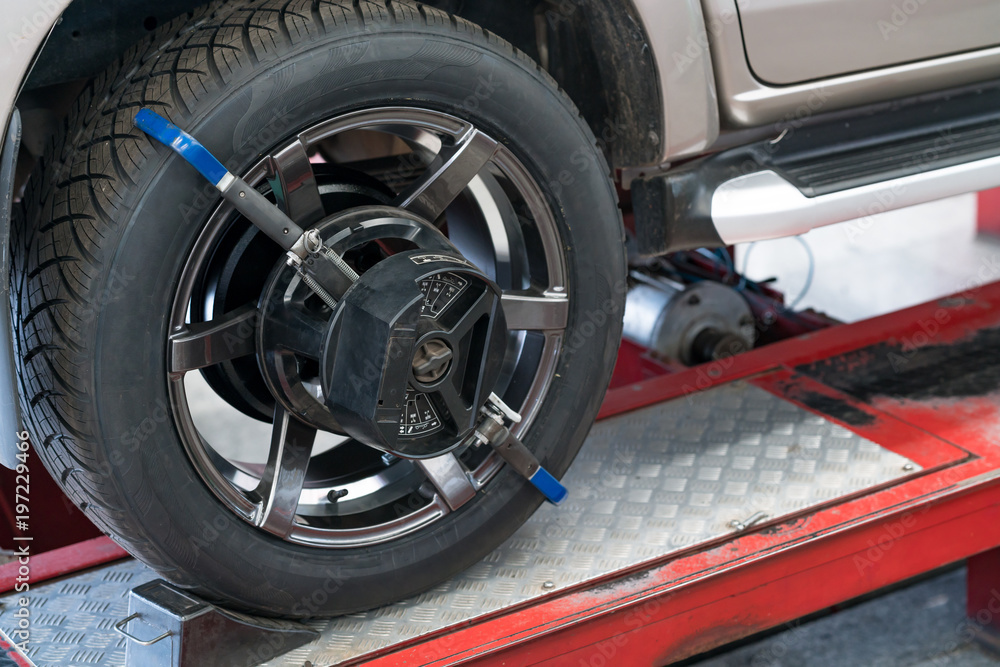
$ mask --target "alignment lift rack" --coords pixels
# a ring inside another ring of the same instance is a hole
[[[1000,582],[1000,282],[857,324],[835,327],[780,342],[740,356],[610,390],[597,425],[565,480],[571,495],[561,508],[545,507],[500,549],[462,575],[416,598],[367,613],[305,624],[320,636],[287,654],[265,643],[252,646],[267,665],[659,665],[671,663],[962,559],[969,558],[969,616],[984,640],[1000,629],[1000,615],[989,610],[991,592]],[[38,665],[123,665],[127,641],[112,626],[128,616],[128,590],[156,577],[136,561],[128,560],[32,587],[33,626],[29,658]],[[63,573],[122,555],[102,538],[35,558],[38,577]],[[12,630],[13,595],[0,598],[0,630]],[[132,623],[131,633],[155,638],[157,627]],[[0,582],[12,581],[10,565],[0,567]]]

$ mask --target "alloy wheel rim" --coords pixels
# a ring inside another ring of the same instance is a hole
[[[565,258],[554,220],[540,188],[514,152],[468,122],[442,112],[411,107],[385,107],[350,113],[310,126],[284,142],[242,175],[255,188],[270,181],[274,196],[292,217],[329,219],[329,190],[386,199],[369,204],[395,207],[440,225],[457,248],[501,286],[509,333],[502,394],[524,418],[514,432],[523,437],[535,417],[554,376],[569,309]],[[266,464],[250,465],[226,456],[219,442],[211,443],[202,432],[211,430],[192,416],[187,387],[193,378],[236,362],[224,356],[192,359],[189,350],[198,350],[206,329],[253,331],[253,358],[260,354],[257,326],[264,314],[246,304],[220,314],[210,313],[220,292],[203,288],[215,278],[220,254],[234,266],[249,259],[220,252],[226,239],[250,224],[223,202],[212,211],[190,253],[180,279],[170,316],[168,345],[168,389],[175,422],[187,454],[203,482],[237,516],[292,543],[339,549],[380,543],[417,531],[464,506],[503,466],[497,455],[486,451],[455,452],[417,463],[383,455],[353,478],[342,471],[332,477],[323,467],[335,464],[336,452],[363,444],[342,444],[320,453],[304,453],[312,447],[312,436],[276,401]],[[366,173],[362,184],[329,186],[324,165]],[[262,396],[221,399],[218,386],[228,398],[233,390],[215,375],[212,387],[220,401],[249,401],[240,410],[249,415]],[[386,144],[394,146],[395,170],[371,167]],[[300,193],[285,184],[306,182],[312,176],[322,197]],[[278,478],[298,470],[301,479],[291,475],[291,486],[302,485],[297,493],[279,487]],[[384,194],[368,179],[380,174]],[[266,405],[259,405],[251,419],[260,419]],[[292,444],[309,440],[297,454]],[[298,465],[283,465],[299,456]]]

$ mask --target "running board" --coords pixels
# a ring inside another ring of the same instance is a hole
[[[1000,187],[1000,156],[808,198],[791,183],[773,171],[767,170],[746,175],[725,182],[716,189],[711,200],[711,221],[721,241],[726,245],[802,234],[818,227],[852,220],[966,193]]]
[[[900,103],[876,113],[841,118],[809,126],[790,124],[775,126],[775,138],[734,148],[684,164],[668,172],[631,183],[638,251],[647,256],[679,250],[761,240],[801,234],[815,228],[953,196],[1000,186],[1000,84],[993,85],[943,101]]]

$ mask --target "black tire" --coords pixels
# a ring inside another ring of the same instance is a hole
[[[624,241],[614,187],[593,136],[568,99],[527,56],[469,22],[405,2],[239,1],[211,5],[163,26],[88,85],[31,183],[12,235],[12,304],[23,407],[37,455],[87,516],[128,551],[177,585],[248,611],[301,617],[338,614],[377,606],[423,590],[477,561],[517,529],[539,505],[542,497],[507,466],[474,501],[419,532],[379,546],[328,551],[285,542],[238,519],[203,485],[184,451],[170,413],[165,362],[166,319],[181,268],[215,199],[194,171],[132,126],[137,109],[148,105],[198,136],[234,173],[249,165],[281,136],[245,133],[243,143],[233,138],[252,98],[270,112],[283,103],[287,134],[315,120],[374,104],[420,104],[469,118],[513,150],[546,192],[565,249],[572,289],[569,322],[555,380],[525,441],[552,472],[560,477],[572,462],[596,415],[612,370],[621,331],[625,269]],[[332,47],[355,47],[362,53],[354,65],[309,80],[310,95],[288,102],[301,77],[329,62]],[[463,104],[481,76],[491,77],[497,90],[474,105]],[[425,50],[415,76],[412,58],[430,39],[437,47]],[[294,79],[282,92],[275,84],[278,70]],[[475,55],[459,63],[448,51]]]

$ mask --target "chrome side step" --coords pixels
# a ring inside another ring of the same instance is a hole
[[[961,194],[1000,187],[1000,156],[997,156],[808,198],[795,186],[776,172],[769,170],[752,173],[729,180],[718,186],[712,196],[710,214],[712,223],[721,240],[726,244],[763,240],[801,234],[818,227],[865,217]]]
[[[903,101],[876,113],[832,117],[774,128],[778,136],[719,152],[631,183],[638,253],[653,256],[673,251],[797,235],[825,225],[851,220],[952,196],[1000,186],[1000,79],[983,88],[958,94],[946,100]]]

